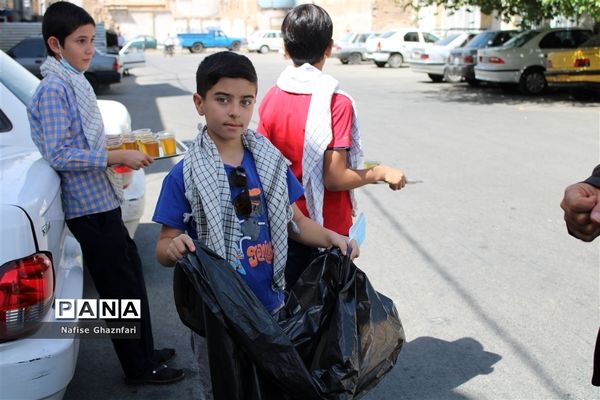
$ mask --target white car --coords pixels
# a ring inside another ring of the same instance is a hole
[[[417,48],[426,48],[430,46],[440,39],[431,33],[411,28],[404,28],[387,32],[376,38],[369,38],[366,43],[368,58],[373,60],[377,67],[384,67],[386,64],[393,68],[398,68],[404,64],[408,59],[412,51]]]
[[[250,53],[256,51],[262,54],[265,54],[271,51],[278,51],[283,49],[283,42],[282,35],[281,31],[275,30],[260,30],[255,32],[248,37],[247,44],[247,48]]]
[[[0,175],[2,179],[0,195],[0,397],[4,399],[61,399],[74,374],[79,348],[78,338],[30,338],[44,324],[56,322],[52,305],[55,298],[74,299],[81,298],[83,291],[83,270],[80,246],[67,230],[62,206],[59,176],[41,156],[31,139],[26,107],[39,83],[38,79],[0,50],[0,155]],[[128,127],[130,119],[126,109],[117,102],[99,101],[104,116],[110,113],[111,119],[106,121],[108,128]],[[128,187],[124,192],[132,192]]]
[[[133,39],[127,42],[119,52],[119,58],[121,62],[123,70],[123,75],[130,75],[130,69],[138,67],[144,67],[146,62],[145,53],[145,43],[143,38],[136,38],[138,39]]]
[[[587,40],[592,34],[590,30],[562,28],[546,30],[532,30],[526,31],[512,38],[500,47],[479,49],[477,54],[478,62],[475,68],[475,76],[476,80],[509,84],[518,84],[521,91],[526,94],[539,94],[548,86],[545,78],[546,60],[548,53],[566,49],[574,49]]]
[[[452,49],[463,46],[477,34],[464,32],[462,33],[454,33],[449,35],[445,38],[438,41],[428,48],[413,50],[414,57],[409,58],[409,66],[413,72],[422,73],[426,73],[433,82],[440,82],[444,79],[446,68],[446,64],[450,53]]]

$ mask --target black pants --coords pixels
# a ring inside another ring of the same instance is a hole
[[[66,221],[70,230],[81,246],[85,265],[88,269],[101,299],[141,299],[140,339],[111,339],[126,377],[136,378],[153,365],[151,359],[154,349],[149,308],[141,260],[138,254],[136,244],[131,238],[121,218],[121,208],[110,211],[89,215],[71,219]]]
[[[285,270],[286,290],[290,289],[309,265],[319,254],[318,249],[299,243],[291,239],[288,239],[288,252]]]

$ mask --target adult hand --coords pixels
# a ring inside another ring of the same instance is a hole
[[[564,217],[569,234],[585,242],[590,242],[600,235],[600,189],[586,183],[577,183],[567,187],[560,205],[564,212]]]

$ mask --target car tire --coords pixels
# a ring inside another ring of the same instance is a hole
[[[267,54],[270,50],[268,46],[267,45],[263,45],[259,48],[259,52],[262,54]]]
[[[360,64],[362,60],[362,55],[359,53],[351,53],[348,59],[348,63],[351,64]]]
[[[204,51],[205,48],[202,43],[194,43],[190,49],[190,52],[195,53],[199,53],[203,51]]]
[[[537,95],[542,93],[546,89],[547,85],[544,74],[543,70],[539,68],[533,68],[525,71],[522,75],[519,82],[519,89],[523,94],[530,95]]]
[[[234,51],[239,51],[241,47],[241,43],[239,42],[233,42],[231,46],[231,50]]]
[[[444,78],[447,82],[454,83],[458,83],[462,81],[463,77],[461,73],[459,72],[446,69],[445,73]]]
[[[428,74],[428,75],[432,82],[438,83],[443,81],[444,77],[443,75],[432,74]]]
[[[345,58],[347,59],[340,59],[340,62],[345,65],[349,63],[349,59]]]
[[[393,68],[399,68],[403,65],[404,61],[404,59],[402,55],[398,53],[394,54],[392,54],[388,60],[388,65]]]
[[[377,67],[381,68],[385,67],[386,63],[387,62],[382,62],[377,61],[373,62],[375,63]]]

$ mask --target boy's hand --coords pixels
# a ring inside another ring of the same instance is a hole
[[[153,162],[153,158],[137,150],[112,150],[108,152],[108,164],[109,166],[117,164],[125,165],[135,170],[145,167],[149,165]]]
[[[169,244],[167,249],[166,254],[170,261],[174,264],[178,260],[186,255],[187,253],[196,251],[192,238],[184,233],[178,236],[173,238]]]
[[[385,168],[384,173],[384,180],[389,186],[391,190],[397,190],[401,189],[405,186],[406,182],[406,177],[402,171],[391,167],[385,166],[380,166]]]
[[[347,256],[348,249],[351,248],[351,259],[353,260],[358,257],[360,252],[358,244],[355,240],[351,240],[347,237],[336,233],[330,230],[331,235],[331,239],[332,247],[336,247],[340,248],[342,254]]]

